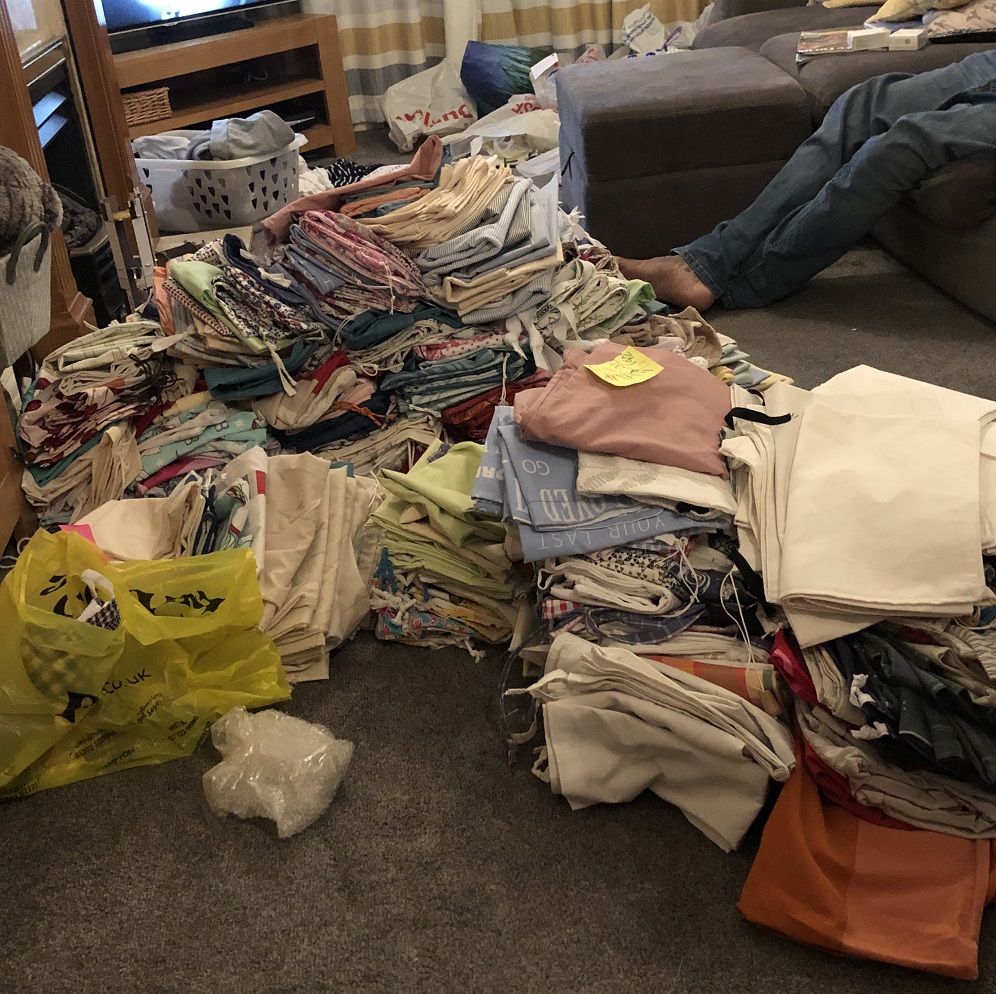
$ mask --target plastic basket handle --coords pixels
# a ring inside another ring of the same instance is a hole
[[[20,233],[8,258],[5,273],[6,284],[13,287],[16,279],[16,267],[19,260],[21,250],[40,232],[42,236],[38,250],[35,257],[33,268],[35,273],[39,272],[46,253],[49,247],[50,235],[48,227],[42,222],[35,222],[27,227]]]

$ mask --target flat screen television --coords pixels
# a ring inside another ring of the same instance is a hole
[[[108,31],[112,33],[174,24],[179,21],[283,2],[287,0],[101,0]]]

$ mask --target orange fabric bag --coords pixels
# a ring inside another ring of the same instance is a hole
[[[838,953],[872,959],[969,980],[978,978],[978,943],[983,907],[996,893],[992,841],[970,840],[922,830],[904,831],[865,822],[822,797],[804,762],[800,761],[785,784],[763,832],[761,846],[738,903],[739,911],[749,920],[792,939]]]

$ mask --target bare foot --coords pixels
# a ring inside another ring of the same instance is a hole
[[[634,260],[617,257],[618,267],[625,278],[643,280],[651,284],[659,301],[684,307],[691,306],[703,312],[716,301],[711,291],[704,285],[691,268],[679,255],[669,255],[645,260]]]

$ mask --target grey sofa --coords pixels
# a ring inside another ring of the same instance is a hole
[[[748,205],[803,139],[817,126],[833,101],[850,86],[887,71],[914,73],[946,65],[994,44],[965,42],[932,43],[919,52],[871,52],[816,58],[799,68],[794,59],[800,30],[858,26],[878,8],[873,6],[830,10],[794,0],[717,0],[712,23],[698,35],[691,52],[562,69],[557,75],[561,123],[562,198],[569,207],[580,207],[593,234],[619,254],[643,257],[661,254],[706,232]],[[894,255],[969,306],[996,321],[996,158],[951,163],[926,180],[875,227],[874,237]]]

